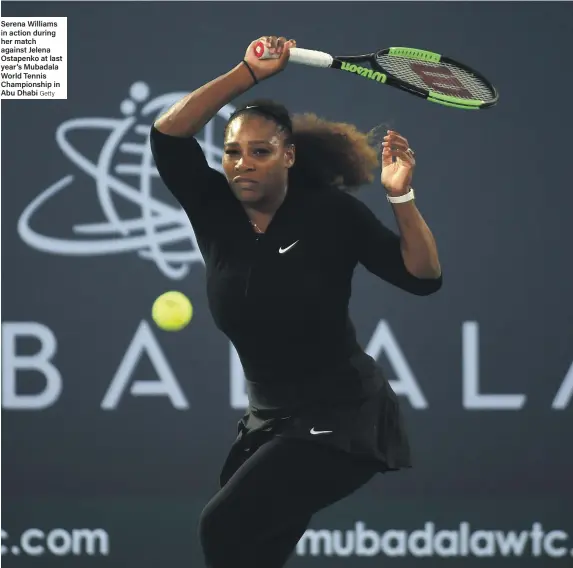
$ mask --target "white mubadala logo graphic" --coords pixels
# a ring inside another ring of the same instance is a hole
[[[142,258],[153,262],[164,275],[172,279],[181,279],[187,275],[192,264],[203,261],[195,236],[184,210],[158,199],[157,194],[166,195],[153,161],[149,141],[149,132],[154,119],[188,93],[184,92],[167,93],[149,100],[149,86],[143,82],[134,82],[130,89],[130,97],[121,103],[120,108],[123,118],[88,117],[71,119],[61,124],[56,130],[56,142],[63,153],[80,171],[79,175],[67,175],[44,190],[23,211],[18,224],[19,236],[30,246],[41,251],[59,255],[90,256],[135,252]],[[85,189],[92,189],[105,220],[73,224],[70,220],[73,235],[64,237],[54,236],[54,223],[47,223],[51,230],[42,232],[34,227],[49,221],[48,209],[55,206],[56,196],[66,189],[67,206],[64,198],[58,199],[60,211],[67,208],[79,215],[84,213],[85,203],[79,203],[77,209],[69,205],[71,188],[76,192],[85,193]],[[205,126],[200,144],[211,167],[221,171],[222,148],[215,143],[215,118]],[[94,160],[87,157],[69,140],[72,136],[88,133],[104,132],[107,136]],[[220,119],[228,119],[235,108],[227,104],[217,115]]]

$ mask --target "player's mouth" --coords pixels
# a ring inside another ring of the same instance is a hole
[[[238,176],[233,179],[233,183],[244,188],[250,188],[259,183],[257,182],[259,181],[253,180],[253,179],[241,176]]]

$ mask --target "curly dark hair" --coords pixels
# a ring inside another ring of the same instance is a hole
[[[289,173],[289,181],[295,185],[310,187],[328,187],[351,191],[374,180],[373,170],[379,166],[378,152],[372,141],[371,133],[362,133],[354,125],[341,122],[333,122],[320,118],[315,113],[307,113],[291,116],[285,106],[272,100],[260,99],[245,103],[238,107],[230,117],[227,126],[239,115],[250,114],[257,114],[275,122],[280,131],[285,132],[285,144],[294,144],[296,151],[296,161]]]

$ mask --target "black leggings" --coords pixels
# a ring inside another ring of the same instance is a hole
[[[373,477],[377,470],[372,463],[358,461],[341,451],[308,441],[280,438],[274,438],[264,444],[244,461],[240,460],[234,473],[203,510],[199,522],[199,534],[207,568],[278,568],[284,566],[308,526],[313,514],[351,494]]]

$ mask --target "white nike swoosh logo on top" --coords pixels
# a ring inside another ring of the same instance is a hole
[[[323,434],[331,433],[334,431],[318,431],[313,428],[315,427],[312,427],[310,431],[310,432],[312,435]]]
[[[299,242],[298,240],[285,248],[280,247],[279,249],[279,253],[282,254],[286,253],[288,251],[298,243]]]

